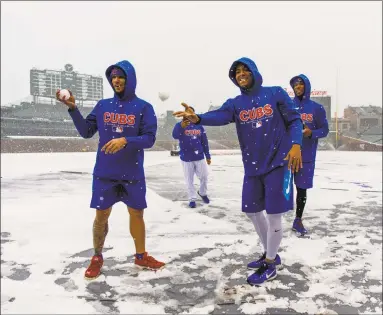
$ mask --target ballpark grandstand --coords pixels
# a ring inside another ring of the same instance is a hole
[[[101,77],[78,73],[74,71],[72,65],[66,64],[64,70],[46,70],[30,69],[30,95],[19,101],[1,106],[1,152],[58,152],[97,151],[98,139],[97,133],[92,139],[81,139],[67,111],[66,106],[54,99],[57,88],[69,88],[75,93],[79,109],[84,117],[90,113],[97,101],[103,97],[103,86]],[[355,150],[382,151],[382,108],[375,106],[349,107],[344,110],[344,117],[336,119],[331,118],[331,96],[322,91],[313,91],[312,99],[323,105],[326,111],[330,129],[328,137],[319,140],[319,150],[332,150],[336,148],[346,150]],[[235,125],[231,124],[226,126],[216,127],[205,127],[208,136],[210,149],[214,150],[239,149],[239,145]],[[172,137],[173,126],[179,121],[172,116],[173,111],[168,111],[164,114],[158,116],[158,128],[156,144],[149,150],[171,150],[177,142]],[[160,100],[165,100],[168,96],[160,94]],[[209,111],[219,108],[210,104]],[[288,90],[289,96],[293,96],[292,92]]]

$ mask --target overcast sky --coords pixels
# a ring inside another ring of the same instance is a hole
[[[107,66],[123,59],[129,60],[135,67],[138,80],[137,95],[153,104],[156,111],[162,113],[167,109],[178,110],[182,101],[194,106],[198,112],[206,111],[211,103],[221,105],[226,99],[237,95],[239,91],[228,78],[228,70],[233,61],[243,56],[247,56],[255,61],[264,79],[264,86],[277,85],[287,87],[291,77],[300,73],[306,74],[311,81],[313,89],[327,91],[332,95],[334,106],[338,95],[339,112],[343,115],[343,108],[349,105],[382,105],[382,2],[234,2],[178,2],[174,1],[164,2],[9,2],[1,1],[1,105],[29,96],[29,71],[33,66],[42,69],[62,69],[67,62],[73,64],[75,71],[96,75],[103,75]],[[108,83],[104,79],[104,97],[110,97],[113,93]],[[164,104],[157,97],[160,91],[169,93],[170,97]],[[339,73],[337,90],[336,79],[337,68]]]

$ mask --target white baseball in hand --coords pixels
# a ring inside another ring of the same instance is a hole
[[[59,98],[62,100],[68,100],[70,97],[70,92],[66,89],[62,89],[61,91],[60,89]]]

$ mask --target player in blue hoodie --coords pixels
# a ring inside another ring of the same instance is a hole
[[[282,239],[282,214],[293,208],[292,191],[292,172],[299,171],[301,164],[302,122],[296,106],[285,91],[280,87],[266,87],[262,86],[263,79],[254,62],[248,58],[241,58],[233,63],[229,72],[229,77],[235,85],[239,87],[241,94],[232,99],[228,99],[219,109],[199,115],[188,111],[189,105],[182,103],[186,110],[173,113],[177,117],[183,117],[195,124],[217,126],[235,122],[244,166],[244,177],[242,195],[242,209],[252,221],[263,245],[264,249],[263,255],[257,260],[248,264],[248,269],[258,269],[247,280],[251,285],[260,284],[266,281],[274,279],[277,275],[276,266],[281,264],[281,259],[277,253]],[[267,218],[264,213],[265,209],[267,213]]]
[[[302,146],[302,154],[303,168],[294,174],[294,181],[297,190],[296,205],[296,217],[294,221],[292,229],[303,235],[307,233],[307,231],[303,225],[302,220],[303,213],[306,202],[307,190],[313,187],[313,182],[318,139],[328,136],[329,131],[328,122],[326,118],[326,113],[324,107],[310,99],[311,87],[309,79],[305,75],[301,74],[290,79],[290,84],[294,91],[295,96],[294,101],[298,107],[304,124]]]
[[[202,125],[195,125],[191,123],[185,117],[183,121],[176,124],[173,130],[173,138],[179,140],[180,152],[180,158],[182,162],[185,178],[187,185],[189,201],[189,207],[194,208],[196,207],[196,200],[197,196],[194,185],[194,174],[196,174],[200,181],[200,187],[198,194],[207,205],[210,201],[207,195],[207,187],[208,173],[207,164],[211,165],[211,157],[209,151],[208,139],[205,131]],[[194,114],[194,108],[189,106],[188,111]],[[206,157],[206,161],[205,163],[204,157]]]
[[[93,226],[93,235],[94,255],[88,268],[85,273],[85,278],[93,279],[99,276],[103,262],[102,250],[108,230],[108,219],[114,204],[121,201],[127,205],[130,216],[130,232],[136,246],[135,263],[138,267],[152,269],[161,269],[165,264],[156,260],[145,251],[145,225],[143,217],[143,209],[147,208],[146,199],[146,187],[143,163],[144,159],[144,149],[152,147],[155,143],[157,127],[157,119],[151,104],[137,97],[135,93],[136,85],[136,75],[134,67],[127,61],[122,61],[108,67],[106,71],[106,77],[114,91],[114,97],[109,99],[103,99],[98,102],[90,114],[84,119],[75,103],[75,99],[72,93],[68,100],[60,100],[58,90],[56,97],[69,107],[68,111],[80,135],[84,138],[91,138],[99,131],[99,142],[95,166],[93,173],[93,183],[91,207],[96,209],[96,215]]]

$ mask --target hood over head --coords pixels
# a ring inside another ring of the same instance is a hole
[[[246,57],[242,57],[234,62],[230,68],[229,73],[229,77],[235,85],[239,87],[242,93],[246,94],[250,94],[252,91],[257,90],[262,86],[263,80],[262,76],[261,76],[255,63],[250,59]],[[240,63],[244,64],[251,72],[253,77],[253,84],[251,88],[247,89],[241,88],[238,84],[235,77],[236,69],[236,68]]]
[[[301,75],[294,76],[290,81],[290,85],[293,89],[293,85],[296,79],[300,78],[304,82],[305,90],[303,95],[303,99],[310,99],[311,89],[311,84],[308,78],[303,74],[299,74]],[[296,95],[295,98],[297,98]],[[295,95],[295,92],[294,93]]]
[[[122,96],[120,96],[116,93],[114,95],[123,100],[126,99],[130,99],[134,97],[135,95],[136,85],[137,83],[135,70],[133,66],[129,61],[125,60],[119,62],[108,67],[105,73],[106,77],[112,88],[113,88],[112,82],[112,78],[111,74],[113,69],[117,68],[115,71],[121,70],[125,75],[126,80],[125,84],[125,88]]]

